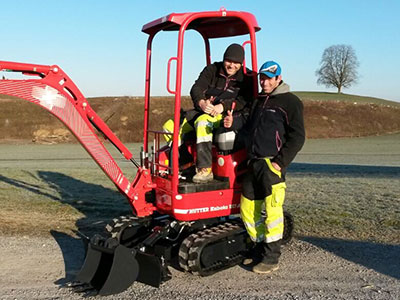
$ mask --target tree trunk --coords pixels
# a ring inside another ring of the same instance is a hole
[[[338,88],[338,93],[341,93],[341,86],[336,87]]]

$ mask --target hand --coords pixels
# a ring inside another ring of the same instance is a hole
[[[213,108],[209,114],[215,117],[216,116],[222,113],[224,109],[222,104],[218,104],[214,106],[213,107]]]
[[[224,119],[224,126],[225,128],[229,128],[231,127],[233,123],[233,119],[232,112],[233,111],[229,110],[227,111],[227,115]]]
[[[211,105],[210,104],[210,100],[206,99],[208,100],[201,99],[198,104],[202,111],[207,113],[206,110],[207,106]]]
[[[214,109],[214,105],[212,105],[209,101],[208,104],[205,109],[204,112],[211,115],[211,113]]]
[[[275,162],[271,162],[272,165],[276,170],[281,171],[281,167],[276,163]]]

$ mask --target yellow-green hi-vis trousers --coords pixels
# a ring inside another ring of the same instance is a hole
[[[171,134],[164,134],[163,136],[167,143],[172,143],[172,135],[174,127],[174,123],[173,119],[168,119],[163,125],[163,131]],[[179,147],[181,144],[183,135],[189,132],[194,130],[194,129],[187,121],[185,117],[179,129]]]
[[[273,243],[281,240],[283,236],[284,226],[283,204],[284,202],[286,185],[281,172],[275,169],[268,158],[262,159],[252,160],[249,165],[249,170],[243,181],[243,187],[241,199],[241,216],[250,237],[253,242],[258,242]],[[262,210],[265,205],[266,216],[262,216]]]
[[[179,134],[179,146],[181,146],[183,135],[190,132],[194,130],[196,131],[196,141],[197,157],[196,166],[199,168],[206,168],[211,167],[212,163],[212,150],[213,130],[220,127],[223,114],[220,114],[214,117],[210,115],[206,114],[201,114],[194,122],[194,129],[190,124],[185,117],[180,127]],[[167,133],[172,133],[174,126],[174,121],[171,119],[164,123],[163,127],[163,131]],[[172,134],[164,134],[164,138],[169,144],[172,143]]]
[[[194,124],[196,132],[196,147],[197,153],[196,166],[199,168],[208,168],[212,166],[212,148],[213,134],[213,130],[220,127],[221,121],[224,115],[220,114],[214,117],[207,114],[203,114],[195,120]]]
[[[210,115],[206,114],[203,114],[197,118],[194,123],[196,131],[196,143],[198,144],[204,142],[212,142],[213,136],[213,129],[219,128],[221,122],[220,122],[223,118],[223,114],[220,114],[214,117]]]
[[[208,142],[212,142],[213,135],[212,134],[214,129],[219,128],[221,123],[220,121],[224,118],[222,114],[220,114],[215,117],[207,114],[202,114],[195,120],[194,124],[196,132],[196,136],[197,138],[196,143]],[[195,129],[188,123],[185,117],[180,127],[179,136],[179,141],[181,144],[181,139],[183,134],[187,133]],[[164,123],[163,127],[163,131],[169,133],[173,133],[174,122],[171,118]],[[165,134],[164,137],[167,142],[170,142],[172,139],[172,135]]]

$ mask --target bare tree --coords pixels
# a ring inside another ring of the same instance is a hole
[[[325,49],[322,56],[320,67],[316,72],[318,78],[317,83],[322,84],[328,87],[334,86],[338,89],[338,93],[341,93],[342,88],[349,88],[352,84],[357,83],[358,77],[357,68],[359,64],[357,57],[353,48],[349,45],[334,45]]]

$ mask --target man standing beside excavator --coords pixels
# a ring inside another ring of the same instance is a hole
[[[243,180],[241,200],[241,216],[250,237],[254,244],[250,257],[244,260],[243,264],[252,267],[253,272],[265,274],[277,270],[279,261],[281,244],[284,228],[284,218],[282,206],[284,202],[286,185],[285,180],[285,175],[287,168],[301,149],[305,141],[305,132],[303,118],[303,105],[298,97],[289,92],[289,86],[282,81],[281,68],[279,64],[273,61],[268,61],[261,66],[259,73],[259,80],[262,91],[253,103],[249,114],[238,113],[233,115],[228,110],[228,116],[224,118],[224,127],[234,130],[240,130],[239,134],[245,137],[246,145],[248,152],[248,172]],[[262,210],[265,205],[266,218],[262,215]]]

